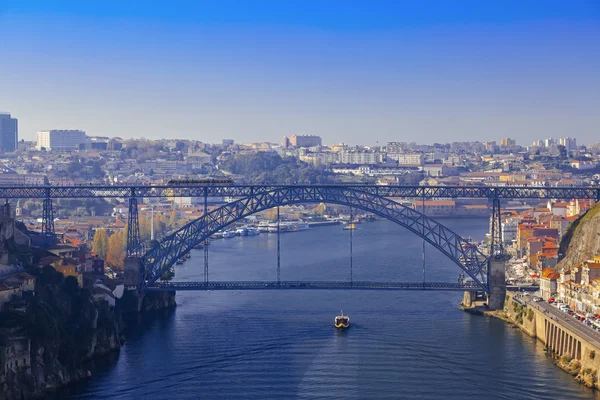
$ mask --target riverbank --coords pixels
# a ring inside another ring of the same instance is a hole
[[[36,276],[35,295],[24,296],[17,307],[6,308],[0,315],[0,399],[7,400],[46,398],[56,391],[79,381],[93,378],[90,365],[96,360],[119,353],[125,340],[123,333],[126,327],[125,321],[134,325],[138,319],[125,316],[176,307],[175,292],[150,293],[140,297],[129,291],[111,307],[106,301],[96,301],[89,289],[79,287],[74,277],[65,278],[51,267],[45,267]]]
[[[524,296],[509,292],[506,297],[503,310],[490,311],[477,306],[473,307],[460,307],[466,312],[476,315],[482,315],[501,320],[522,331],[543,343],[546,354],[550,356],[556,366],[573,376],[575,380],[589,388],[600,389],[600,377],[598,373],[600,369],[600,359],[595,356],[600,353],[600,334],[582,325],[569,316],[561,315],[560,311],[543,302],[534,303]]]

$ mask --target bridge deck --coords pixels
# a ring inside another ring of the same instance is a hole
[[[273,281],[216,281],[212,282],[160,282],[146,288],[147,291],[172,291],[195,290],[308,290],[313,290],[317,289],[326,290],[426,290],[449,291],[483,291],[483,288],[473,283],[467,283],[419,282],[381,282],[359,281],[352,282],[342,281],[283,281],[279,282]]]

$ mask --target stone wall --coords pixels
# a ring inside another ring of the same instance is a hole
[[[572,331],[569,327],[560,320],[542,312],[513,296],[515,295],[509,292],[504,310],[509,319],[529,335],[536,338],[546,346],[546,350],[555,358],[557,365],[574,376],[579,381],[590,387],[600,388],[599,382],[600,378],[600,348],[596,347],[585,338]]]

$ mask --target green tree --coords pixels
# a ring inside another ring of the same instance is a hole
[[[98,229],[95,233],[92,246],[92,250],[102,259],[106,259],[108,248],[108,237],[105,229]]]

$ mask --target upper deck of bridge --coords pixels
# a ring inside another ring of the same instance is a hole
[[[138,185],[91,185],[40,185],[36,186],[20,185],[6,185],[0,186],[0,198],[10,199],[23,198],[86,198],[97,197],[106,198],[113,197],[117,198],[140,197],[192,197],[215,196],[242,197],[249,196],[257,193],[280,189],[309,188],[345,188],[385,197],[426,198],[485,198],[492,199],[496,198],[505,199],[585,199],[600,200],[600,186],[577,187],[525,186],[412,186],[359,184],[279,185],[219,184]]]

